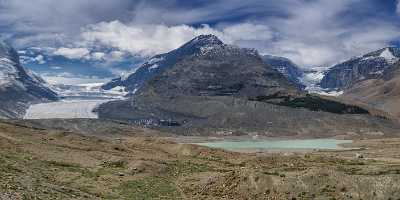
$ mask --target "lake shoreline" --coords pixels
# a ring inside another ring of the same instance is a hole
[[[355,150],[351,147],[354,142],[353,140],[342,140],[334,138],[304,138],[272,137],[264,137],[237,136],[233,137],[179,137],[174,139],[175,142],[182,144],[190,144],[204,146],[212,148],[225,149],[223,150],[246,153],[259,153],[294,152],[326,151],[338,151]]]

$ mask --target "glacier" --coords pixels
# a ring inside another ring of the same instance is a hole
[[[51,85],[52,89],[58,93],[62,97],[62,101],[43,103],[30,105],[23,118],[26,119],[51,119],[60,118],[64,119],[79,118],[90,118],[95,119],[99,117],[94,111],[96,107],[103,103],[114,100],[124,99],[127,94],[124,87],[117,87],[107,91],[100,88],[103,83],[85,83],[83,84],[76,84],[72,85],[60,84],[55,84]]]
[[[48,103],[44,103],[31,105],[28,109],[23,119],[44,119],[63,118],[67,119],[68,118],[98,118],[97,114],[92,111],[99,105],[108,101],[109,100],[65,100],[63,101],[54,102]]]

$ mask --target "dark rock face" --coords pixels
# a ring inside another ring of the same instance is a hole
[[[22,117],[29,104],[47,101],[55,100],[58,98],[56,93],[47,87],[45,81],[33,73],[25,69],[20,63],[18,54],[13,48],[2,42],[0,42],[0,116],[4,118],[15,118]]]
[[[274,69],[278,71],[282,74],[289,80],[296,84],[300,89],[304,89],[305,88],[304,84],[302,84],[300,79],[304,74],[303,70],[300,69],[297,65],[287,58],[269,55],[263,55],[262,58],[265,63],[269,65]]]
[[[374,79],[382,75],[384,71],[395,63],[400,57],[400,49],[395,47],[389,47],[373,52],[369,53],[363,56],[355,58],[334,66],[331,69],[327,71],[324,77],[321,82],[321,87],[329,89],[337,89],[342,90],[350,87],[354,85],[355,83],[369,79]]]
[[[256,51],[249,49],[243,49],[221,43],[217,45],[205,45],[197,52],[179,61],[175,65],[156,75],[150,80],[138,91],[138,95],[153,93],[161,96],[168,97],[180,95],[199,96],[231,96],[248,98],[268,94],[273,94],[280,91],[297,92],[297,89],[279,73],[264,63]]]

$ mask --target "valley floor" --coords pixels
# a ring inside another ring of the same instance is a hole
[[[324,151],[272,153],[236,153],[185,144],[178,144],[166,138],[134,136],[101,138],[84,136],[75,133],[53,130],[46,130],[22,125],[0,122],[0,190],[0,199],[396,199],[400,197],[400,139],[368,140],[356,141],[352,146],[361,149],[348,151]],[[149,130],[137,129],[143,133]]]

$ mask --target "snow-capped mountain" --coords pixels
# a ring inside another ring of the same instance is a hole
[[[157,55],[151,58],[146,62],[134,71],[124,76],[117,78],[106,84],[101,88],[106,89],[111,89],[118,86],[126,87],[127,91],[133,92],[142,86],[145,81],[150,79],[155,75],[170,67],[171,67],[179,61],[188,56],[196,54],[202,54],[213,50],[213,47],[217,46],[224,45],[216,36],[210,35],[203,35],[193,39],[179,48],[168,53]]]
[[[336,65],[329,69],[325,74],[320,84],[321,87],[326,89],[339,91],[348,88],[352,86],[356,83],[364,80],[373,79],[382,76],[384,71],[390,67],[400,59],[400,48],[394,47],[388,47],[357,57]]]
[[[119,101],[113,101],[102,104],[96,110],[101,118],[127,121],[147,126],[153,126],[176,131],[180,134],[209,134],[214,131],[229,130],[233,132],[249,130],[263,134],[270,124],[276,124],[280,127],[294,129],[297,125],[300,130],[309,127],[310,121],[315,121],[319,129],[322,123],[335,128],[339,117],[331,113],[342,114],[365,114],[369,112],[358,107],[308,94],[297,87],[283,75],[266,63],[254,49],[248,49],[222,43],[217,37],[210,35],[204,35],[195,38],[181,47],[169,53],[153,57],[134,73],[124,79],[118,79],[124,86],[133,88],[140,86],[131,98]]]
[[[37,75],[23,67],[20,63],[18,53],[10,46],[0,41],[0,117],[14,118],[15,117],[21,117],[28,106],[32,103],[55,100],[58,98],[56,93],[50,89],[45,81]]]
[[[301,81],[302,77],[305,75],[303,70],[301,69],[293,62],[290,59],[283,57],[268,55],[263,55],[262,58],[264,62],[268,64],[276,70],[278,71],[282,74],[288,79],[294,83],[300,88],[305,88],[305,86]]]

